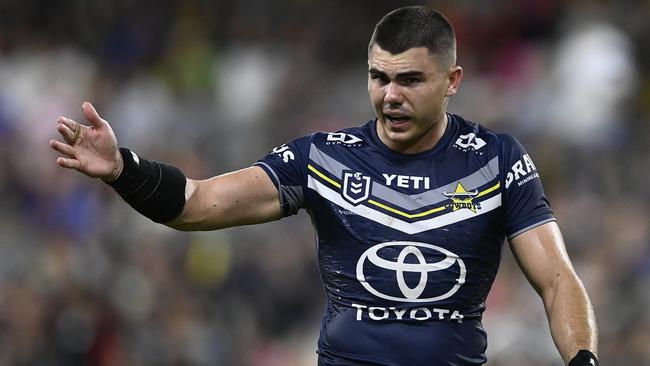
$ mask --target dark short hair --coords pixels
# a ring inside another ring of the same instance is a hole
[[[451,66],[455,64],[456,58],[456,39],[454,30],[450,22],[442,13],[424,6],[407,6],[392,11],[384,16],[376,25],[368,47],[368,53],[375,44],[392,54],[402,53],[411,48],[426,47],[432,54],[442,56]]]

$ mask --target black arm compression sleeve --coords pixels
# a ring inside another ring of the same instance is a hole
[[[117,180],[108,183],[125,201],[137,211],[157,223],[166,223],[176,218],[182,213],[185,203],[185,191],[186,179],[183,173],[177,168],[160,162],[150,161],[139,157],[126,148],[120,148],[119,150],[124,162],[124,168]]]
[[[599,364],[598,360],[592,352],[588,350],[580,350],[574,358],[569,362],[568,366],[598,366]]]

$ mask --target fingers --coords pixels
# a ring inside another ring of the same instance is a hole
[[[96,128],[102,128],[107,122],[102,119],[97,112],[94,107],[91,103],[86,101],[82,105],[82,111],[86,119]]]
[[[67,168],[79,170],[80,168],[80,163],[78,160],[69,158],[59,157],[58,157],[56,161],[57,164],[65,168]]]
[[[68,119],[64,117],[60,117],[57,121],[57,130],[68,144],[73,145],[79,136],[83,127],[79,124],[72,120]]]
[[[75,157],[75,152],[73,147],[67,144],[57,140],[50,140],[50,145],[52,148],[66,157],[58,157],[56,161],[58,165],[66,168],[79,169],[80,167],[80,162]]]
[[[75,149],[71,146],[60,141],[52,139],[51,141],[50,139],[50,146],[55,150],[60,153],[69,157],[71,157],[75,156]]]
[[[78,123],[73,120],[62,116],[61,116],[57,119],[57,123],[60,124],[64,125],[70,132],[75,133],[73,132],[76,128],[76,124]],[[58,130],[58,125],[57,128]]]

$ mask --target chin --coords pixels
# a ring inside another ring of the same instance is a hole
[[[388,140],[397,145],[410,145],[415,138],[415,134],[411,131],[400,131],[386,130],[386,136]]]
[[[382,121],[382,127],[386,135],[392,139],[399,140],[407,140],[411,138],[415,135],[416,126],[412,121],[406,122],[408,123],[395,124],[388,121]]]

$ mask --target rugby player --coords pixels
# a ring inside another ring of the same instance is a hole
[[[486,361],[486,335],[481,322],[487,296],[498,270],[502,245],[506,238],[519,266],[543,301],[553,338],[563,360],[570,366],[597,365],[597,328],[590,300],[568,257],[561,234],[543,191],[535,163],[516,139],[447,112],[447,100],[458,91],[464,72],[456,63],[456,42],[453,28],[444,15],[426,7],[399,8],[384,16],[376,26],[368,47],[368,91],[376,116],[360,127],[302,137],[275,148],[252,167],[204,180],[187,179],[178,168],[146,159],[118,145],[112,129],[88,101],[81,106],[89,127],[60,116],[56,126],[64,141],[50,140],[51,147],[63,155],[56,160],[59,165],[106,181],[129,204],[151,220],[181,230],[208,230],[273,221],[306,209],[314,222],[321,275],[328,300],[318,344],[319,365],[483,365]]]

